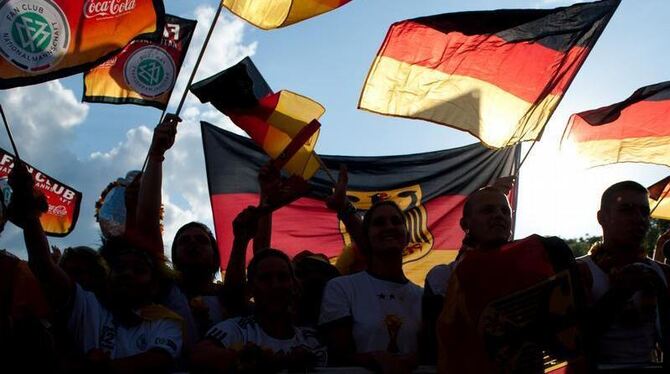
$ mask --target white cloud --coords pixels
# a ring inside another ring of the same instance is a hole
[[[110,182],[141,165],[151,141],[153,125],[140,123],[126,132],[121,141],[110,149],[96,151],[85,157],[79,157],[69,148],[73,146],[77,126],[85,126],[91,110],[89,105],[78,102],[73,91],[67,88],[58,80],[43,84],[0,92],[0,100],[13,126],[14,133],[22,157],[50,175],[80,190],[84,195],[77,227],[73,233],[64,239],[50,238],[51,243],[59,246],[86,245],[96,247],[99,243],[99,228],[93,217],[94,205],[100,193]],[[199,121],[205,120],[225,128],[239,130],[224,116],[210,106],[201,104],[191,94],[181,114],[184,121],[179,125],[177,139],[173,148],[167,153],[164,165],[163,191],[165,240],[168,249],[177,228],[190,221],[200,221],[213,228],[204,164]],[[242,21],[224,13],[220,18],[197,74],[196,81],[226,68],[247,56],[255,53],[256,43],[244,43],[245,25]],[[191,15],[198,20],[198,26],[169,108],[174,110],[183,91],[214,14],[214,7],[197,6]],[[25,257],[21,232],[12,225],[7,225],[2,238],[2,247],[13,248],[18,255]],[[3,140],[0,144],[9,151],[9,143]]]

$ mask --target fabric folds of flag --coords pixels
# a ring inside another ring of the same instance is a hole
[[[405,271],[411,279],[422,285],[427,271],[437,264],[449,262],[454,259],[463,239],[463,233],[459,225],[465,198],[478,188],[491,184],[499,177],[512,174],[518,146],[496,151],[475,144],[459,148],[427,153],[397,156],[371,157],[320,156],[332,175],[337,175],[340,164],[347,164],[349,176],[348,198],[361,214],[377,201],[390,199],[396,202],[406,214],[411,242],[405,252]],[[223,265],[227,263],[233,238],[232,221],[246,206],[259,204],[257,172],[269,158],[250,140],[203,122],[201,126],[209,188],[216,234]],[[344,247],[351,244],[351,239],[334,212],[327,210],[324,199],[331,194],[334,185],[323,170],[319,170],[309,182],[311,188],[307,195],[273,213],[272,246],[292,255],[306,249],[333,257],[340,255]]]
[[[452,13],[407,20],[392,25],[370,69],[359,102],[359,108],[381,114],[427,120],[465,131],[477,137],[486,145],[499,148],[522,141],[539,139],[544,127],[616,9],[621,0],[605,0],[553,9],[505,10]]]
[[[148,38],[139,38],[134,40],[124,48],[121,52],[87,72],[84,77],[84,88],[83,101],[117,104],[133,104],[151,106],[161,109],[166,109],[172,91],[196,26],[196,21],[170,15],[166,15],[164,31],[159,42]]]
[[[572,148],[589,167],[624,162],[635,162],[670,165],[670,81],[639,88],[626,100],[604,107],[571,115],[562,140],[562,147]]]
[[[352,0],[223,0],[222,5],[238,16],[255,26],[265,30],[278,28],[290,25],[319,15],[328,12],[346,4]]]
[[[109,58],[135,38],[142,36],[159,38],[163,29],[164,9],[162,0],[0,0],[0,83],[0,89],[36,84],[86,71]]]
[[[73,188],[51,177],[30,165],[26,164],[29,171],[33,176],[36,189],[45,195],[48,205],[48,210],[40,216],[40,222],[46,234],[50,236],[63,237],[67,235],[74,230],[79,214],[82,197],[81,193]],[[0,147],[0,198],[4,200],[5,205],[8,205],[11,194],[11,187],[7,184],[7,179],[14,166],[14,156]]]
[[[665,178],[648,187],[649,195],[649,201],[651,210],[651,217],[657,219],[670,220],[670,176]]]
[[[210,102],[242,129],[271,157],[276,160],[276,165],[293,175],[299,176],[307,180],[319,169],[320,163],[314,150],[319,134],[320,125],[317,120],[326,111],[319,103],[298,94],[288,91],[273,93],[252,62],[248,57],[240,63],[214,76],[192,85],[191,90],[203,103]]]

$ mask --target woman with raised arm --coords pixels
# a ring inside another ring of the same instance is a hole
[[[333,279],[326,285],[321,307],[319,323],[325,332],[328,341],[330,364],[337,366],[362,366],[385,373],[408,372],[415,366],[418,347],[418,336],[421,324],[421,303],[422,289],[407,279],[402,269],[403,252],[408,243],[408,234],[404,214],[393,201],[384,201],[374,205],[366,212],[361,226],[357,244],[367,257],[367,270]],[[346,190],[346,169],[342,169],[339,182],[333,196],[342,200]],[[358,224],[352,208],[339,209],[338,217]]]

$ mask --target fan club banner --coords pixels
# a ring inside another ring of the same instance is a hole
[[[48,211],[40,216],[40,220],[43,228],[47,235],[61,237],[68,235],[74,228],[78,218],[82,194],[70,186],[66,185],[31,166],[26,164],[30,172],[33,176],[36,188],[45,194],[48,204]],[[0,182],[3,186],[3,197],[6,203],[11,193],[8,191],[9,187],[6,183],[8,176],[14,166],[14,156],[0,148]]]
[[[497,178],[513,174],[517,148],[511,147],[496,151],[487,149],[478,143],[464,147],[435,152],[397,156],[371,157],[320,156],[336,179],[340,164],[346,164],[349,172],[348,197],[361,214],[377,201],[390,199],[397,203],[406,214],[411,242],[405,253],[406,266],[416,265],[421,277],[432,267],[429,263],[439,263],[453,259],[464,235],[459,225],[465,198],[479,188],[493,183]],[[256,178],[259,168],[270,159],[250,140],[203,122],[201,126],[209,189],[217,238],[223,266],[227,263],[233,238],[232,221],[246,206],[258,204],[259,190]],[[324,199],[331,194],[333,184],[322,169],[309,180],[311,189],[308,195],[273,213],[272,246],[292,255],[306,249],[333,257],[338,256],[351,240],[335,213],[325,208]]]
[[[170,15],[165,15],[165,26],[161,40],[157,42],[146,38],[135,39],[123,49],[120,53],[94,68],[86,73],[84,79],[85,88],[83,101],[119,104],[127,103],[157,107],[165,110],[196,26],[197,22]]]
[[[158,0],[0,0],[0,89],[35,84],[85,71],[98,64],[125,46],[133,39],[142,35],[151,35],[159,38],[158,32],[163,29],[164,10],[162,1]]]
[[[359,103],[359,108],[381,114],[427,120],[468,132],[491,147],[502,147],[522,141],[539,139],[543,129],[619,4],[620,0],[606,0],[553,9],[523,9],[452,13],[425,17],[398,22],[391,26],[368,74]]]

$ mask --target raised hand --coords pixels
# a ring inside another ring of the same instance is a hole
[[[158,158],[162,158],[167,150],[173,146],[176,136],[178,123],[182,121],[181,118],[173,114],[167,114],[159,125],[155,128],[149,154],[153,157]]]
[[[259,211],[257,207],[249,206],[242,211],[238,215],[233,222],[233,232],[236,240],[242,240],[247,242],[252,239],[255,235],[257,231],[258,227]]]
[[[31,174],[20,160],[17,160],[13,169],[9,175],[8,182],[12,190],[12,197],[8,209],[8,214],[10,221],[22,227],[22,223],[26,218],[40,215],[48,210],[48,204],[45,197],[41,192],[34,189],[34,182]]]
[[[338,180],[336,184],[332,195],[326,199],[326,203],[327,207],[332,210],[336,211],[340,211],[345,209],[348,203],[348,200],[346,194],[348,182],[348,174],[346,165],[342,164],[338,175]]]

